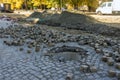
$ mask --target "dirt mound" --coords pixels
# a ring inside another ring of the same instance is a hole
[[[92,23],[94,20],[92,18],[85,15],[72,13],[68,12],[66,12],[66,11],[62,13],[59,19],[60,23],[63,24],[74,24],[72,25],[77,24],[83,24],[86,23],[84,24],[88,23]]]
[[[120,33],[120,28],[113,27],[103,24],[98,23],[94,24],[91,24],[84,27],[83,26],[83,30],[88,32],[93,33],[101,34],[107,36],[119,37]]]
[[[64,27],[70,29],[74,29],[86,31],[92,33],[98,33],[104,35],[115,36],[119,36],[120,34],[120,28],[111,27],[100,23],[91,17],[81,14],[72,13],[65,11],[65,12],[60,13],[62,14],[54,14],[50,16],[48,16],[39,21],[38,23],[43,24],[50,26],[55,26]]]
[[[31,14],[28,18],[43,18],[43,14],[40,12],[35,12]]]
[[[71,13],[66,11],[65,11],[60,14],[54,14],[50,16],[48,17],[50,18],[44,18],[44,21],[41,22],[41,21],[38,23],[45,24],[52,26],[59,26],[66,27],[70,26],[71,27],[75,25],[82,25],[80,24],[84,25],[83,24],[93,23],[95,20],[90,17],[80,14]]]

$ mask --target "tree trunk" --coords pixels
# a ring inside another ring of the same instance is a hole
[[[27,0],[25,0],[25,9],[28,10]]]
[[[95,8],[90,6],[88,6],[88,11],[90,12],[94,12],[95,10]]]
[[[74,9],[77,10],[78,10],[78,4],[74,4]]]

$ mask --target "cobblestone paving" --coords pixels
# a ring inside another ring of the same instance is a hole
[[[3,41],[1,39],[0,44],[0,80],[65,80],[66,76],[68,73],[72,73],[73,75],[73,80],[118,80],[115,78],[108,77],[108,73],[106,72],[111,68],[104,63],[100,60],[101,58],[100,54],[93,53],[84,60],[83,58],[83,62],[86,63],[91,63],[97,67],[98,69],[98,71],[94,73],[88,72],[89,73],[81,72],[80,70],[80,66],[82,63],[82,61],[74,61],[60,62],[54,61],[50,59],[46,56],[40,56],[40,54],[38,53],[34,53],[28,54],[24,52],[19,52],[18,47],[11,47],[7,46],[1,42]]]

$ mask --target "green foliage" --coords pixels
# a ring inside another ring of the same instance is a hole
[[[89,7],[91,7],[96,8],[98,5],[98,0],[0,0],[0,2],[5,2],[8,1],[6,2],[13,4],[13,3],[17,4],[15,5],[14,6],[19,9],[20,8],[21,8],[24,3],[25,7],[25,8],[34,7],[40,7],[42,5],[46,5],[48,9],[49,8],[54,7],[59,8],[63,7],[67,5],[69,5],[74,8],[77,8],[81,6],[86,5]]]

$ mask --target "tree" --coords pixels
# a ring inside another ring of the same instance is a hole
[[[1,2],[5,3],[6,1],[10,3],[11,3],[11,5],[19,9],[20,8],[23,6],[23,8],[27,10],[28,9],[33,9],[33,7],[35,7],[43,9],[43,6],[45,9],[47,5],[47,8],[55,7],[61,9],[61,8],[66,6],[66,4],[73,7],[74,9],[78,9],[80,6],[87,5],[89,10],[93,10],[94,9],[98,6],[98,1],[100,0],[0,0],[0,2]],[[105,0],[104,0],[102,1],[107,1]]]
[[[24,0],[24,5],[26,10],[28,10],[28,0]]]
[[[75,8],[73,9],[78,9],[79,5],[81,1],[82,0],[70,0],[69,3],[70,4]]]
[[[98,0],[87,0],[87,4],[89,12],[90,11],[96,11],[94,10],[98,7],[99,3]]]

